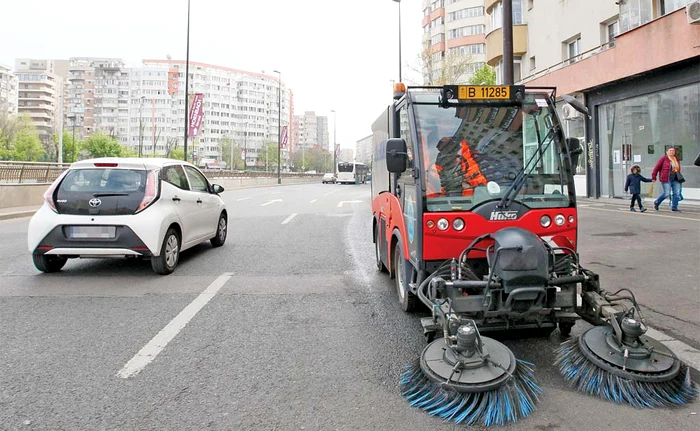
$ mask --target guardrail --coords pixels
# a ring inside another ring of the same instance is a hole
[[[0,161],[0,184],[41,183],[49,183],[53,181],[66,169],[70,166],[70,163],[53,163],[31,162]],[[202,171],[209,179],[222,178],[262,178],[277,177],[277,172],[253,171],[231,171],[227,170],[203,169]],[[280,173],[280,177],[285,178],[320,178],[323,174],[318,174],[296,173],[293,172],[289,173]]]

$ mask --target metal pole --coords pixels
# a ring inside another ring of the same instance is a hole
[[[244,164],[243,168],[244,172],[246,171],[247,167],[247,142],[248,126],[248,122],[246,122],[244,142],[244,154],[245,154],[243,159]]]
[[[64,92],[62,88],[59,94],[59,132],[58,130],[59,136],[58,146],[57,153],[57,163],[63,163],[63,154],[62,156],[63,148],[63,97],[62,93]]]
[[[281,154],[281,112],[282,108],[281,101],[281,72],[276,70],[273,72],[278,73],[278,150],[277,173],[277,180],[278,184],[281,184],[280,168]]]
[[[71,162],[72,164],[75,160],[75,129],[77,120],[77,116],[76,116],[74,117],[73,118],[72,137],[72,149]]]
[[[392,0],[398,3],[398,18],[399,24],[398,22],[399,40],[399,82],[402,82],[402,61],[401,34],[401,0]]]
[[[503,85],[514,85],[513,55],[513,30],[512,23],[513,19],[512,8],[512,0],[503,0],[503,79]]]
[[[335,176],[337,173],[337,165],[336,156],[337,152],[336,133],[336,113],[335,109],[330,111],[333,113],[334,121],[333,123],[334,127],[334,136],[333,157],[333,172]]]
[[[189,90],[189,44],[190,22],[190,0],[188,0],[187,11],[187,36],[186,51],[185,94],[185,119],[184,142],[184,161],[188,161],[188,151],[187,146],[188,136],[189,114],[189,105],[188,107],[189,100],[188,96]]]
[[[139,157],[142,157],[143,134],[143,129],[142,112],[144,97],[146,96],[141,96],[141,98],[139,110],[139,146],[138,153]]]

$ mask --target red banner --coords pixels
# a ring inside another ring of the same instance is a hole
[[[281,131],[280,146],[281,148],[285,148],[288,141],[288,139],[287,126],[283,126]]]
[[[192,102],[190,110],[188,126],[188,136],[192,137],[197,136],[200,130],[201,125],[203,116],[203,93],[195,93]]]

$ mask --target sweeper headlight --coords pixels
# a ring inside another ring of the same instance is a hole
[[[453,222],[452,225],[454,230],[455,229],[456,231],[460,231],[464,229],[465,225],[464,220],[460,218],[456,218]]]
[[[440,218],[437,223],[437,226],[439,230],[444,231],[448,229],[449,225],[449,223],[447,219],[445,218]]]
[[[563,226],[565,223],[565,217],[561,214],[559,214],[555,216],[554,223],[558,226]]]
[[[540,223],[542,227],[546,228],[550,227],[552,222],[550,217],[547,215],[543,215],[540,219]]]

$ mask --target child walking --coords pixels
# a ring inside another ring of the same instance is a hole
[[[629,191],[632,195],[630,205],[630,211],[636,212],[634,207],[636,201],[641,212],[645,212],[646,208],[642,205],[641,194],[641,182],[652,182],[652,180],[641,175],[641,169],[639,165],[635,165],[631,169],[631,173],[627,177],[624,188],[625,192]]]

